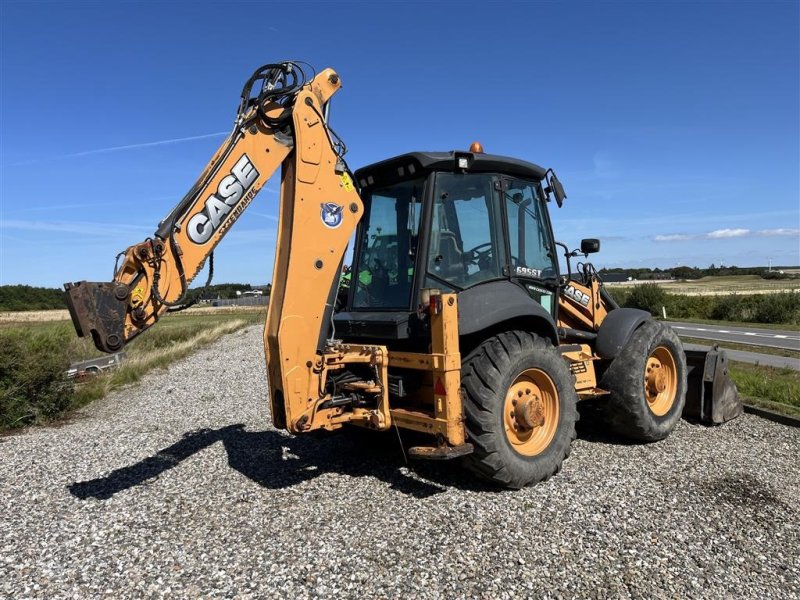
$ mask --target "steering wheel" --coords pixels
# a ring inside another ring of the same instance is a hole
[[[371,290],[369,285],[361,281],[357,276],[354,280],[356,284],[356,288],[360,288],[364,291],[366,295],[367,305],[371,307],[377,306],[377,299],[373,294]]]
[[[468,264],[476,264],[479,268],[486,264],[490,260],[493,250],[493,246],[492,242],[485,242],[474,247],[464,252],[464,254],[468,255]],[[484,250],[479,250],[482,248],[487,248]]]
[[[387,268],[383,265],[382,261],[376,257],[373,257],[374,271],[373,276],[379,278],[388,278],[388,272]]]

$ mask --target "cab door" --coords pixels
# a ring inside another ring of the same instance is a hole
[[[507,262],[503,213],[498,199],[499,179],[494,174],[438,172],[436,176],[431,214],[430,239],[428,254],[426,287],[434,287],[451,291],[461,291],[489,281],[504,279]]]
[[[507,224],[508,256],[508,273],[510,277],[519,281],[533,298],[551,315],[555,316],[558,281],[558,267],[554,243],[544,198],[538,183],[514,178],[502,178],[503,205]]]

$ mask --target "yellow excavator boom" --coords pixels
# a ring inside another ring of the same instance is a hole
[[[364,208],[325,115],[331,98],[342,85],[337,73],[327,68],[305,83],[301,66],[290,62],[259,68],[245,87],[234,130],[216,152],[190,191],[160,224],[154,236],[127,248],[111,283],[82,282],[66,284],[68,306],[79,335],[92,337],[99,350],[113,353],[157,322],[165,312],[186,307],[189,287],[224,236],[280,166],[281,186],[278,230],[270,305],[264,334],[273,399],[289,388],[305,395],[311,384],[306,363],[322,352],[344,254]],[[258,82],[263,86],[257,97],[251,98],[252,86]]]

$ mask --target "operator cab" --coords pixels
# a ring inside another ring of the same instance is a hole
[[[459,307],[459,330],[463,333],[498,307],[479,308],[487,302],[502,306],[511,295],[514,303],[534,304],[554,322],[559,275],[552,230],[546,205],[552,188],[558,201],[563,200],[563,191],[551,171],[518,159],[486,154],[474,145],[471,152],[413,152],[367,166],[355,172],[366,212],[358,227],[348,294],[344,310],[335,316],[336,336],[354,340],[367,339],[411,340],[424,336],[425,324],[420,307],[425,289],[457,293],[469,302]],[[483,314],[464,314],[470,310]]]

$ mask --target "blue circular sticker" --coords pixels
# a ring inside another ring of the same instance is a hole
[[[321,220],[326,227],[334,229],[341,225],[343,217],[343,207],[334,203],[330,202],[321,204]]]

